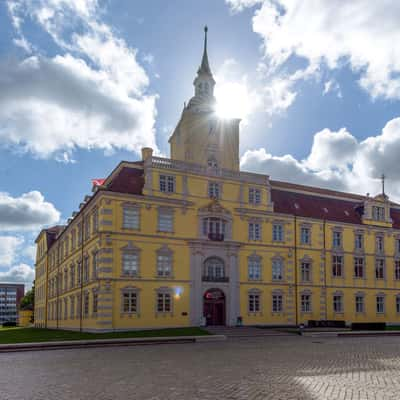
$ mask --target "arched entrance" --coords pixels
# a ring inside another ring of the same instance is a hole
[[[225,325],[225,295],[222,290],[214,288],[206,291],[203,297],[203,314],[206,319],[207,325]]]

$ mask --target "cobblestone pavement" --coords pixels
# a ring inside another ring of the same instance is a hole
[[[233,339],[224,342],[126,347],[10,353],[0,355],[0,400],[91,399],[107,400],[122,399],[166,400],[194,399],[209,400],[223,399],[236,400],[286,399],[290,400],[305,399],[400,399],[400,337],[350,338],[337,338],[273,337]]]

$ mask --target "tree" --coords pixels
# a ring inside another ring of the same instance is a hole
[[[27,292],[20,302],[20,310],[27,310],[34,311],[35,297],[35,282],[33,282],[33,284],[32,289]],[[33,313],[32,316],[31,322],[33,322],[34,316],[33,318]]]

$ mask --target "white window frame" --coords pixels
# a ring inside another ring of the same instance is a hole
[[[376,313],[379,314],[384,314],[385,312],[385,296],[380,294],[379,293],[376,297]]]
[[[251,188],[253,187],[249,188],[248,196],[248,200],[249,204],[257,205],[261,204],[261,190],[257,188]]]
[[[272,228],[272,240],[275,242],[283,242],[284,240],[284,228],[283,224],[279,223],[273,223]]]
[[[165,193],[174,193],[175,191],[175,176],[171,175],[164,174],[160,174],[159,177],[159,188],[160,192]]]
[[[123,206],[122,215],[122,225],[123,229],[130,229],[139,230],[140,228],[140,207],[132,205],[132,206],[125,205]]]
[[[132,251],[124,250],[122,253],[121,257],[122,267],[122,275],[125,276],[139,276],[140,255],[138,251]]]
[[[208,182],[208,197],[212,199],[220,199],[221,191],[221,187],[220,183],[213,181],[212,182]]]
[[[304,313],[311,313],[312,311],[312,294],[310,293],[301,293],[300,302],[301,312]]]
[[[271,270],[272,276],[272,280],[275,281],[283,281],[284,271],[283,259],[279,258],[275,258],[273,259],[272,260]],[[280,273],[278,274],[276,274],[277,270],[277,265],[279,268]]]
[[[254,281],[255,280],[261,280],[262,278],[262,270],[261,257],[257,257],[253,256],[248,258],[248,280]]]
[[[282,313],[283,311],[283,297],[282,293],[274,293],[273,291],[272,296],[272,313]]]
[[[301,226],[301,230],[300,234],[301,240],[301,244],[310,245],[311,243],[311,228],[307,226]]]
[[[254,241],[260,241],[261,239],[261,223],[259,222],[249,222],[248,227],[248,236],[249,240]]]
[[[172,209],[166,208],[161,208],[161,206],[158,210],[158,219],[157,223],[159,232],[168,232],[172,233],[174,230],[174,213]]]
[[[336,293],[334,294],[333,295],[333,299],[332,303],[333,307],[333,312],[336,313],[344,313],[344,307],[343,298],[343,294]]]

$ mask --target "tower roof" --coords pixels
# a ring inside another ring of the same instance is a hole
[[[209,64],[207,50],[207,36],[208,28],[206,25],[204,28],[204,47],[201,65],[200,66],[198,70],[198,74],[204,74],[212,76],[211,70]]]

